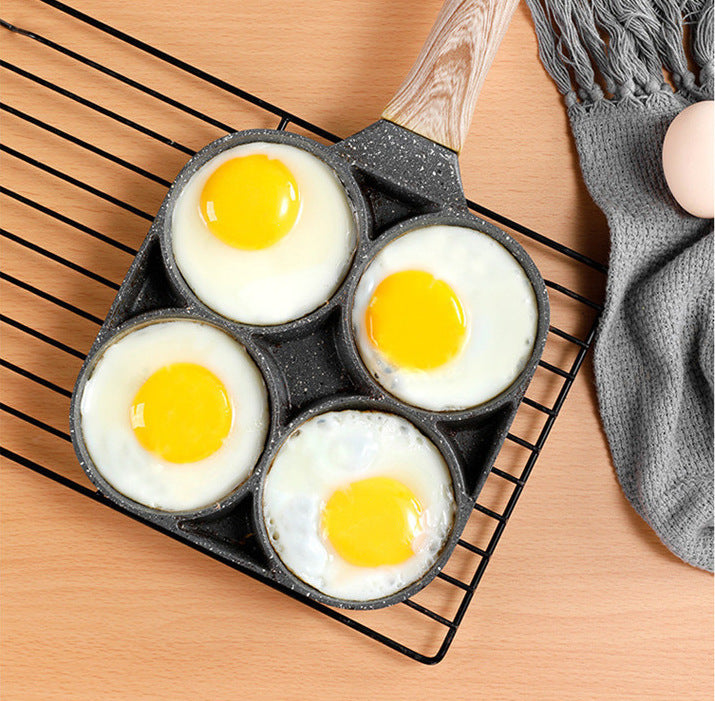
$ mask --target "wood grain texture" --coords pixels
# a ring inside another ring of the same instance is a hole
[[[446,0],[428,37],[409,74],[383,112],[384,118],[456,151],[461,151],[468,132],[478,95],[519,0]]]
[[[591,369],[587,366],[576,381],[445,661],[433,668],[419,666],[271,590],[147,528],[4,460],[0,464],[0,697],[5,701],[160,701],[174,699],[431,699],[703,701],[713,696],[713,579],[672,557],[629,506],[616,481],[598,417]],[[96,0],[73,0],[71,4],[346,137],[373,121],[407,71],[434,19],[440,0],[344,0],[340,4],[313,0],[162,0],[134,5]],[[602,261],[609,250],[606,224],[582,184],[561,98],[539,64],[532,26],[524,5],[518,8],[487,81],[460,160],[466,193],[481,203]],[[241,129],[278,123],[232,99],[68,20],[34,0],[4,0],[2,16],[63,43]],[[142,123],[191,148],[199,148],[221,131],[18,37],[1,34],[3,57]],[[187,156],[3,71],[2,100],[171,180]],[[153,214],[166,189],[9,115],[2,113],[2,141]],[[0,159],[3,184],[135,248],[145,236],[147,221],[3,154]],[[0,198],[3,227],[119,283],[131,261],[131,255],[4,197]],[[111,302],[113,290],[9,241],[0,239],[2,269],[102,317]],[[85,353],[97,331],[94,323],[0,280],[1,310]],[[72,388],[80,360],[2,324],[2,357],[65,388]],[[1,443],[73,478],[84,478],[68,443],[6,415],[0,414]],[[59,430],[67,431],[68,400],[0,367],[1,401],[33,414]],[[597,299],[603,295],[603,277],[533,244],[527,246],[545,275]],[[581,309],[553,295],[554,318],[563,329],[582,333],[588,321]],[[528,439],[538,427],[532,414],[522,414],[517,427]],[[574,351],[565,344],[550,345],[549,360],[560,363]],[[547,399],[553,388],[542,376],[534,390]]]

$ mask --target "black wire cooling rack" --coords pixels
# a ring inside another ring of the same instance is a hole
[[[546,352],[500,456],[491,473],[453,558],[437,579],[413,599],[380,612],[344,612],[313,602],[251,572],[245,572],[335,620],[421,663],[432,664],[443,659],[453,640],[524,487],[592,343],[602,305],[560,283],[546,279],[552,301],[552,321]],[[339,141],[336,135],[67,5],[53,0],[38,0],[38,15],[60,13],[83,38],[88,31],[117,45],[118,62],[124,70],[126,51],[150,56],[168,70],[190,79],[194,104],[201,104],[204,91],[221,91],[238,105],[250,105],[256,114],[255,122],[232,126],[88,56],[40,34],[0,19],[4,31],[13,33],[33,51],[48,51],[88,71],[83,93],[92,93],[92,81],[106,80],[122,85],[122,89],[142,93],[156,103],[156,110],[170,108],[224,133],[255,126],[270,126],[265,119],[271,116],[277,129],[297,129],[329,142]],[[31,233],[1,229],[0,235],[11,244],[24,250],[27,262],[23,276],[2,270],[0,280],[29,299],[41,300],[59,315],[70,314],[98,327],[103,319],[72,301],[51,292],[50,278],[43,272],[33,274],[33,267],[52,263],[114,293],[120,285],[102,270],[91,269],[35,241]],[[117,111],[103,100],[96,101],[31,70],[34,61],[26,60],[24,66],[2,59],[0,67],[35,91],[37,101],[52,93],[87,111],[88,119],[101,119],[128,129],[134,139],[149,139],[181,154],[184,159],[195,150],[124,114],[127,98],[117,98]],[[38,432],[68,445],[70,437],[66,430],[53,424],[39,408],[29,411],[2,400],[0,409],[24,427],[21,439],[0,447],[2,457],[115,510],[123,510],[97,493],[91,486],[34,459],[32,447]],[[71,231],[81,247],[89,236],[98,244],[133,255],[137,250],[118,238],[79,221],[81,214],[68,198],[66,206],[49,206],[4,184],[0,193],[49,227],[56,225]],[[69,144],[129,171],[139,184],[149,181],[168,188],[171,178],[158,176],[133,161],[125,159],[3,101],[0,109],[47,139]],[[535,257],[544,252],[571,267],[569,279],[579,279],[579,265],[605,274],[605,266],[528,228],[470,201],[471,210],[507,229]],[[44,172],[56,189],[77,190],[149,222],[153,214],[4,142],[0,149],[21,167]],[[17,334],[21,343],[38,344],[81,361],[86,353],[65,341],[59,333],[36,328],[23,304],[13,304],[0,315],[4,333]],[[3,352],[0,364],[16,380],[30,384],[14,393],[16,398],[41,386],[67,408],[71,391],[61,383],[44,376],[51,368],[28,367]],[[570,318],[580,319],[580,332],[569,332],[557,324],[560,309],[572,304]],[[410,609],[409,623],[388,621],[396,609]],[[430,628],[418,636],[410,635],[418,625]],[[406,639],[416,637],[429,645],[411,645]],[[239,565],[224,561],[226,565],[243,572]],[[541,376],[542,396],[535,397]],[[213,558],[222,558],[192,545]],[[460,563],[450,570],[453,560]]]

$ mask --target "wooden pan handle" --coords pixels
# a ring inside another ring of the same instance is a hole
[[[403,83],[382,114],[383,118],[459,152],[466,138],[475,104],[487,73],[519,0],[446,0],[417,60]]]

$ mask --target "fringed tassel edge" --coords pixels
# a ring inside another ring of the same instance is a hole
[[[587,109],[597,104],[628,101],[644,104],[654,95],[674,92],[690,100],[713,99],[713,65],[714,23],[713,0],[526,0],[535,24],[541,61],[557,85],[570,109]],[[698,67],[697,75],[689,68],[693,63]],[[665,80],[665,73],[669,76],[670,84]]]

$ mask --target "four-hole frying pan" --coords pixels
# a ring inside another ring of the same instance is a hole
[[[549,324],[548,298],[542,278],[524,250],[503,231],[469,213],[460,180],[458,154],[467,133],[476,98],[518,0],[447,0],[415,65],[378,122],[329,148],[302,136],[283,131],[251,130],[228,135],[199,151],[180,172],[169,191],[93,345],[78,378],[71,405],[70,430],[77,455],[89,477],[102,493],[141,519],[227,559],[246,571],[323,603],[347,608],[376,609],[408,598],[434,578],[448,560],[467,521],[542,353]],[[300,423],[322,412],[347,408],[387,411],[408,419],[440,449],[451,473],[457,506],[452,533],[433,567],[420,580],[393,595],[365,602],[334,599],[303,583],[283,565],[270,543],[260,509],[264,478],[278,448]],[[265,449],[251,476],[230,495],[206,508],[190,512],[163,512],[135,503],[109,485],[93,463],[82,434],[81,398],[89,377],[106,347],[127,333],[152,322],[179,318],[195,319],[216,326],[243,344],[264,375],[269,394],[271,421]],[[417,227],[435,224],[457,225],[485,233],[507,249],[522,267],[534,291],[538,309],[538,327],[533,351],[521,374],[507,390],[483,405],[458,411],[433,412],[413,407],[391,396],[372,377],[359,357],[350,324],[353,294],[363,269],[386,244]],[[357,242],[350,268],[338,291],[317,310],[298,320],[275,326],[251,326],[226,319],[202,303],[184,280],[174,259],[168,225],[177,195],[194,172],[221,151],[253,140],[293,145],[318,157],[332,169],[345,189],[356,222]]]

